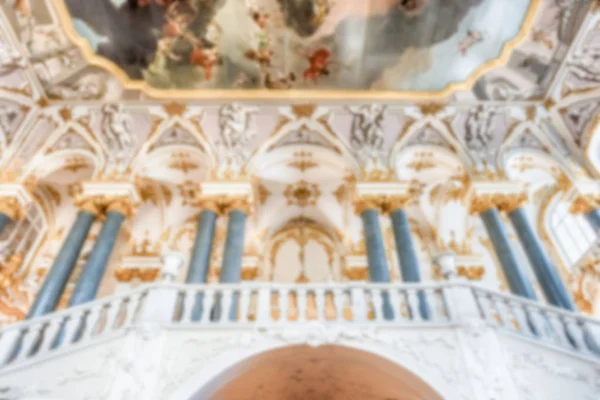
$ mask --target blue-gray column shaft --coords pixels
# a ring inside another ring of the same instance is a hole
[[[573,311],[577,309],[557,271],[543,247],[530,222],[525,210],[522,208],[517,208],[508,214],[509,217],[518,235],[539,283],[548,301],[552,304]]]
[[[228,215],[229,216],[226,241],[224,251],[220,279],[220,283],[236,283],[241,281],[241,272],[243,252],[246,216],[245,213],[239,210],[231,210]]]
[[[361,217],[363,224],[367,253],[369,272],[369,277],[372,282],[390,282],[389,270],[386,257],[384,244],[379,222],[379,212],[373,209],[367,209],[361,213]]]
[[[79,211],[75,221],[44,281],[43,285],[37,294],[34,302],[28,314],[28,318],[44,315],[53,311],[58,304],[71,274],[76,264],[78,258],[89,233],[91,227],[95,219],[95,215],[86,211]]]
[[[397,208],[390,213],[399,264],[403,281],[406,282],[420,282],[421,280],[419,263],[412,239],[408,217],[405,211]],[[420,313],[424,319],[430,318],[430,311],[423,292],[418,292]]]
[[[125,218],[123,214],[115,211],[109,211],[106,215],[103,225],[76,285],[70,299],[69,306],[75,306],[95,299],[100,284],[120,230],[120,228]]]
[[[535,293],[525,271],[519,263],[498,210],[494,208],[492,208],[480,214],[499,260],[512,293],[530,299],[536,299]]]
[[[12,219],[7,215],[3,213],[0,213],[0,235],[2,234],[4,230],[12,221]]]
[[[590,224],[595,233],[597,233],[600,229],[600,209],[595,209],[584,215]]]
[[[213,244],[217,216],[216,212],[209,210],[203,210],[199,217],[195,241],[189,267],[187,273],[186,282],[192,284],[206,283],[209,269],[209,265]],[[197,294],[191,317],[194,322],[201,318],[203,310],[202,307],[204,297],[202,293]]]
[[[220,277],[220,283],[236,283],[240,282],[241,278],[242,261],[244,246],[244,241],[246,214],[239,210],[234,209],[228,213],[228,227]],[[232,304],[229,313],[229,320],[236,320],[237,308],[237,301],[238,297],[235,293],[232,297]]]
[[[215,230],[217,215],[214,211],[208,210],[203,210],[199,217],[195,241],[189,267],[187,273],[186,282],[192,284],[205,283],[207,278]]]
[[[361,217],[363,224],[367,254],[369,273],[369,277],[372,282],[381,282],[385,283],[390,282],[389,270],[386,257],[384,243],[379,222],[379,212],[374,209],[367,209],[361,213]],[[383,314],[385,319],[393,319],[393,310],[390,301],[389,293],[385,292],[382,296],[383,304]]]

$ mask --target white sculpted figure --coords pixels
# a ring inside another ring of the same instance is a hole
[[[470,113],[466,121],[466,129],[465,140],[468,148],[472,150],[477,150],[484,151],[488,149],[488,145],[493,138],[492,122],[494,117],[496,116],[496,112],[493,108],[487,107],[478,107],[475,111]]]
[[[385,106],[378,104],[348,107],[348,109],[353,117],[351,129],[350,144],[352,149],[363,164],[367,164],[375,163],[375,169],[383,168],[383,148],[384,144],[382,124]]]
[[[26,64],[25,58],[14,48],[10,47],[3,43],[0,43],[0,74],[5,74],[14,70],[18,68],[25,68]]]
[[[235,168],[240,168],[250,154],[249,143],[256,134],[250,125],[250,115],[258,110],[253,107],[247,107],[236,103],[232,103],[222,107],[219,112],[219,123],[221,138],[217,145],[221,158]]]
[[[107,104],[102,108],[103,114],[102,129],[106,140],[109,151],[109,153],[114,151],[117,157],[118,158],[122,158],[133,150],[133,140],[131,132],[131,120],[129,115],[123,111],[122,105],[114,104]]]

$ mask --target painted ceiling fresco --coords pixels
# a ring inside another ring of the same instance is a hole
[[[506,44],[518,37],[529,16],[539,2],[534,0],[323,0],[65,0],[75,31],[89,43],[95,53],[113,62],[133,80],[143,80],[156,88],[199,89],[245,89],[249,88],[417,91],[440,91],[452,84],[466,81],[479,69],[502,56]]]

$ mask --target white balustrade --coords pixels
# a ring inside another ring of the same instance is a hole
[[[365,283],[292,285],[288,284],[255,283],[200,285],[155,284],[124,294],[96,301],[9,326],[0,331],[0,368],[75,345],[79,345],[141,323],[150,322],[168,326],[196,325],[200,326],[301,324],[316,321],[320,323],[394,325],[458,323],[466,319],[479,318],[497,329],[584,354],[598,354],[596,333],[600,332],[600,322],[580,315],[517,297],[481,288],[466,282],[398,284]],[[421,314],[423,307],[429,310],[429,316]],[[473,306],[464,307],[466,301]]]

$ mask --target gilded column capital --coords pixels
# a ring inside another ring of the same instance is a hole
[[[243,212],[248,215],[252,215],[253,203],[249,196],[237,196],[216,195],[212,196],[201,196],[195,203],[196,206],[202,209],[212,211],[221,216],[228,214],[231,210],[238,210]]]
[[[407,194],[405,195],[391,195],[386,197],[384,204],[383,213],[388,214],[396,210],[400,209],[404,209],[408,207],[413,199],[413,195]]]
[[[25,214],[24,208],[18,198],[10,196],[5,197],[0,197],[0,213],[4,214],[13,220],[18,220],[22,218]]]
[[[529,200],[526,192],[514,192],[512,193],[491,193],[475,194],[471,199],[469,210],[471,214],[480,214],[490,209],[495,208],[499,209],[501,211],[509,213],[522,206]]]
[[[526,192],[517,193],[503,194],[502,195],[497,205],[500,210],[504,212],[509,213],[525,205],[528,201],[528,196]]]
[[[135,204],[130,198],[126,197],[115,197],[106,199],[106,212],[116,212],[120,213],[127,218],[132,218],[135,213]]]
[[[586,195],[579,195],[571,204],[569,211],[572,214],[586,214],[594,210],[599,207],[600,201],[600,196],[592,194],[588,194]]]
[[[355,214],[360,215],[365,211],[369,209],[373,209],[381,213],[382,213],[386,210],[387,198],[385,195],[363,195],[353,201],[354,206]]]
[[[79,195],[75,202],[76,206],[82,210],[89,212],[97,216],[103,215],[104,213],[112,211],[121,213],[123,215],[127,218],[131,218],[135,212],[135,205],[131,198],[119,196],[89,196]]]

